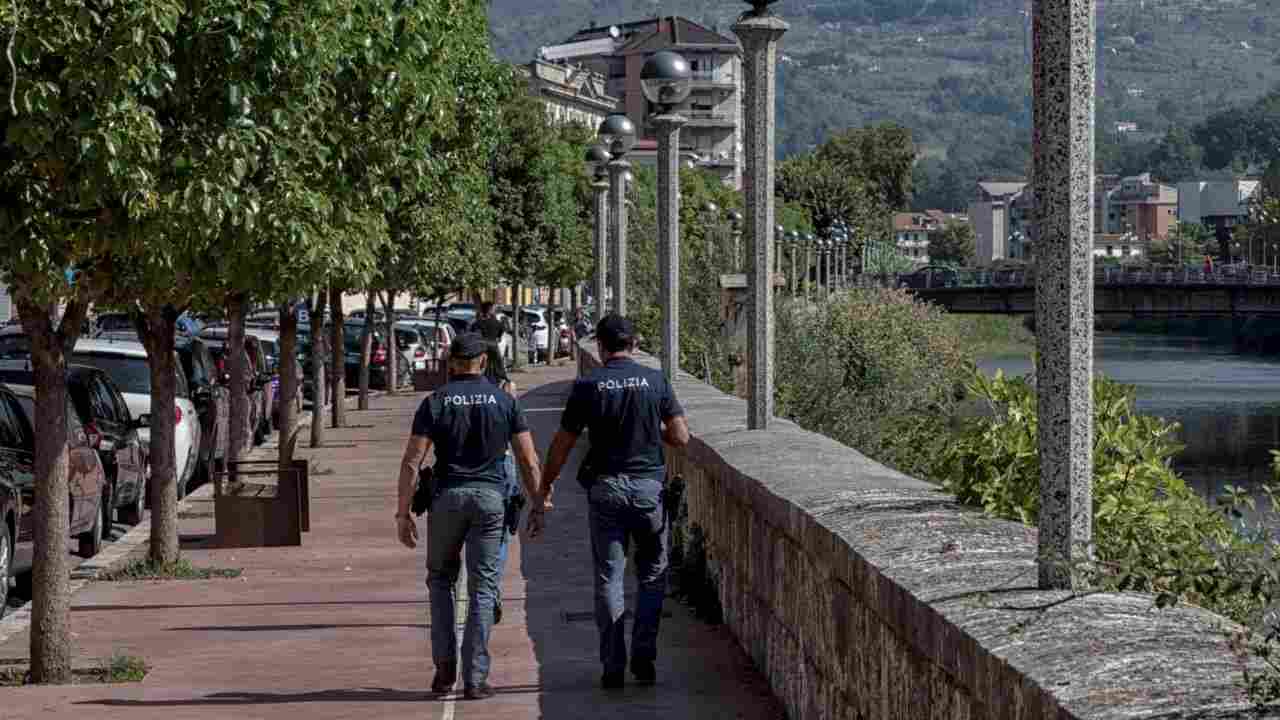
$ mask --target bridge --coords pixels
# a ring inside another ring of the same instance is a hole
[[[1240,322],[1249,317],[1280,317],[1280,273],[1265,271],[1236,272],[1229,269],[1210,273],[1191,269],[1164,270],[1119,268],[1095,268],[1094,277],[1094,314],[1142,317],[1185,317],[1218,316]],[[855,285],[905,287],[916,295],[955,313],[968,314],[1033,314],[1035,310],[1035,269],[1022,270],[961,270],[910,275],[864,275],[857,278]]]

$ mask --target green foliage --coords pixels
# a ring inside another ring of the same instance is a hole
[[[1153,241],[1147,255],[1149,260],[1158,264],[1184,264],[1197,267],[1202,266],[1204,255],[1216,252],[1211,233],[1202,225],[1195,223],[1178,223],[1166,239]]]
[[[961,266],[968,266],[973,260],[976,250],[976,239],[972,225],[966,222],[954,222],[949,222],[941,231],[932,235],[929,243],[928,252],[930,261],[936,263],[949,263]]]
[[[1265,525],[1245,522],[1245,510],[1257,511],[1256,501],[1243,488],[1227,487],[1216,508],[1203,501],[1173,470],[1170,463],[1180,448],[1173,439],[1177,425],[1135,412],[1133,389],[1098,376],[1093,385],[1095,409],[1094,424],[1093,527],[1095,563],[1079,569],[1095,585],[1109,590],[1153,592],[1158,608],[1185,601],[1208,608],[1251,628],[1237,640],[1242,650],[1264,660],[1262,671],[1250,668],[1245,677],[1250,694],[1259,704],[1280,701],[1280,667],[1275,663],[1280,646],[1280,627],[1262,613],[1280,588],[1280,550]],[[1036,396],[1032,380],[974,374],[967,389],[987,406],[985,416],[965,420],[949,442],[934,469],[935,476],[963,502],[979,506],[992,515],[1033,524],[1038,516],[1040,499]],[[1274,510],[1275,489],[1263,488],[1269,504]],[[1280,473],[1280,452],[1275,454],[1278,477]]]
[[[946,437],[945,429],[970,365],[959,334],[944,312],[900,290],[876,289],[853,290],[825,305],[811,306],[784,303],[777,313],[777,414],[793,419],[807,429],[836,439],[908,474],[924,474],[931,453]]]
[[[528,94],[526,86],[514,76],[501,108],[499,146],[503,149],[492,158],[489,201],[496,213],[495,235],[502,277],[512,283],[539,282],[561,287],[588,279],[591,251],[588,220],[589,188],[582,186],[585,178],[582,161],[590,135],[585,129],[563,130],[551,124],[541,100]]]
[[[172,563],[157,564],[149,559],[140,559],[127,564],[113,571],[101,574],[96,579],[102,582],[113,582],[171,580],[205,580],[219,578],[235,579],[241,576],[243,571],[238,568],[197,567],[192,565],[188,559],[182,558]]]

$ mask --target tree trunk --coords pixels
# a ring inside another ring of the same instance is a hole
[[[324,333],[324,314],[327,304],[326,288],[321,287],[311,300],[309,311],[309,320],[311,335],[310,365],[313,373],[312,414],[310,437],[310,447],[315,448],[322,447],[324,440],[324,410],[327,397],[325,357],[324,350],[325,342]]]
[[[330,340],[332,391],[332,426],[336,428],[344,427],[346,423],[346,382],[345,367],[346,353],[344,335],[344,318],[341,287],[331,284],[329,288],[329,300],[331,319]]]
[[[398,388],[399,354],[398,344],[395,333],[395,319],[393,311],[395,292],[388,290],[383,300],[387,354],[387,392],[392,395],[396,394]]]
[[[279,434],[278,453],[281,473],[291,468],[292,455],[289,440],[294,430],[297,420],[297,408],[296,403],[299,385],[297,354],[297,332],[298,328],[297,307],[292,300],[281,305],[280,314],[280,345],[278,352],[280,367],[280,396],[278,404],[278,416]]]
[[[19,298],[17,302],[23,327],[30,339],[35,388],[34,447],[33,590],[30,636],[31,677],[34,683],[66,684],[71,681],[71,639],[69,619],[69,570],[67,557],[69,478],[66,419],[66,355],[79,335],[87,307],[78,301],[70,303],[59,327],[55,329],[52,319],[55,307]]]
[[[229,443],[227,457],[229,461],[240,461],[251,447],[254,428],[249,427],[250,403],[248,392],[250,378],[245,356],[245,336],[244,327],[247,297],[241,294],[230,296],[227,302],[228,326],[226,345],[226,360],[230,377],[230,410]]]
[[[361,350],[358,382],[359,386],[358,409],[365,412],[369,409],[369,394],[371,379],[372,347],[375,325],[374,316],[376,308],[374,291],[370,290],[366,294],[366,300],[364,322],[361,338]]]
[[[149,454],[151,473],[148,494],[151,510],[151,527],[149,559],[158,566],[174,563],[179,557],[176,440],[176,372],[174,339],[178,314],[171,305],[144,308],[142,340],[147,350],[152,390],[150,398],[150,445]]]
[[[516,369],[521,365],[522,359],[520,345],[520,337],[522,325],[521,311],[522,307],[522,288],[520,284],[514,284],[512,288],[512,328],[513,332],[512,345],[512,357],[511,368]],[[532,337],[527,339],[531,341]]]

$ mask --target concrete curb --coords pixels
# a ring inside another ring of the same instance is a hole
[[[118,540],[109,544],[97,556],[85,560],[70,571],[69,597],[73,596],[87,585],[103,575],[120,569],[147,554],[150,540],[150,511],[144,511],[141,521]],[[0,623],[0,645],[30,625],[31,601],[10,612]],[[213,485],[209,483],[201,486],[183,498],[178,505],[178,513],[188,510],[191,502],[212,499]],[[279,446],[274,443],[264,443],[247,454],[246,458],[252,460],[270,459]],[[297,432],[301,433],[311,425],[313,412],[303,412],[299,418]],[[377,397],[380,393],[370,392],[370,398]],[[356,398],[348,398],[349,404]]]

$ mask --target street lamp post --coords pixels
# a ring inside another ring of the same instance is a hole
[[[593,179],[592,185],[594,205],[593,248],[595,258],[593,294],[595,298],[597,316],[602,317],[607,306],[607,251],[608,199],[607,195],[609,188],[607,166],[612,157],[606,150],[598,145],[594,145],[587,151],[585,160]]]
[[[814,264],[812,253],[816,253],[815,238],[811,233],[807,233],[800,237],[805,249],[805,259],[804,263],[805,273],[804,284],[806,301],[810,299],[812,285],[814,280],[812,271]]]
[[[708,201],[702,206],[701,210],[706,217],[706,242],[708,257],[711,257],[714,253],[714,248],[719,220],[718,212],[719,208],[714,202]]]
[[[774,230],[774,261],[773,274],[781,273],[782,269],[782,261],[781,252],[785,239],[785,231],[782,225],[775,225]]]
[[[728,213],[728,218],[730,222],[732,236],[733,258],[731,269],[734,273],[739,272],[742,268],[742,258],[741,249],[742,229],[744,218],[742,214],[737,210],[733,210]]]
[[[602,121],[598,131],[599,139],[608,146],[612,159],[607,165],[610,179],[609,197],[610,233],[611,246],[608,251],[612,268],[614,296],[612,310],[619,315],[626,315],[627,209],[626,187],[630,166],[625,157],[635,142],[635,126],[625,114],[611,114]]]
[[[744,14],[732,27],[742,42],[743,94],[743,146],[745,150],[743,187],[746,209],[748,254],[752,258],[748,270],[748,285],[751,297],[747,315],[748,414],[747,425],[750,430],[767,430],[773,415],[773,374],[774,334],[772,274],[772,231],[774,224],[774,189],[777,41],[789,29],[786,23],[769,13],[768,6],[774,0],[751,0],[752,10]]]
[[[691,74],[689,64],[682,55],[669,51],[661,51],[650,57],[641,69],[641,86],[646,99],[660,107],[660,113],[652,118],[658,141],[658,203],[659,267],[661,279],[663,370],[669,380],[674,379],[679,367],[679,272],[680,268],[679,187],[679,130],[688,120],[674,111],[675,106],[687,98],[691,88]]]
[[[791,296],[793,300],[796,298],[798,290],[797,285],[797,276],[796,253],[799,235],[795,230],[786,232],[786,237],[789,254],[790,276],[790,284]]]

